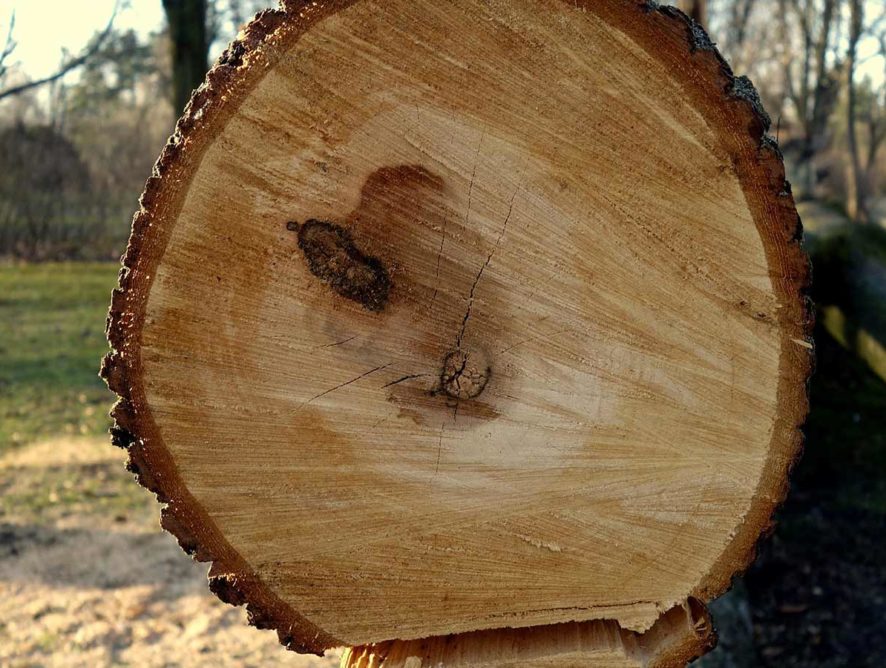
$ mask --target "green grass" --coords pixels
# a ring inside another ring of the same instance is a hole
[[[115,284],[118,266],[110,263],[52,263],[44,264],[0,266],[0,453],[41,439],[66,434],[99,435],[106,431],[110,423],[107,413],[114,398],[97,375],[101,359],[108,348],[104,334],[105,319],[111,291]]]
[[[0,470],[0,517],[33,524],[44,524],[58,521],[67,517],[96,517],[105,520],[153,511],[154,507],[152,495],[137,485],[123,469],[121,453],[116,459],[91,463],[66,463],[57,465],[12,467]],[[83,448],[82,442],[74,441],[67,448]],[[102,443],[100,447],[111,450],[110,444]]]

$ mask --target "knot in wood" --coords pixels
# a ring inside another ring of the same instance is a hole
[[[458,399],[471,399],[477,397],[484,389],[492,372],[486,357],[481,351],[467,351],[459,349],[451,352],[445,357],[441,374],[441,389],[446,395]]]
[[[365,255],[354,243],[350,231],[343,227],[329,222],[312,219],[299,226],[296,222],[287,223],[287,229],[298,232],[298,245],[306,258],[310,272],[326,283],[341,296],[357,302],[369,311],[381,311],[387,302],[391,284],[389,273],[377,258]]]

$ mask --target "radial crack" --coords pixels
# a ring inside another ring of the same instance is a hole
[[[442,449],[442,445],[443,437],[445,429],[445,424],[441,423],[438,445],[437,457],[435,467],[435,476],[439,471],[439,466],[441,457]]]
[[[380,388],[383,389],[395,385],[399,384],[408,380],[417,378],[426,377],[432,374],[425,373],[420,374],[413,374],[404,376],[398,379],[385,384]]]
[[[441,238],[436,264],[434,288],[434,292],[432,298],[432,305],[438,296],[440,267],[442,254],[446,238],[446,233],[448,221],[448,218],[444,220]]]
[[[307,405],[320,398],[333,392],[356,382],[363,378],[392,365],[393,362],[379,366],[363,373],[352,379],[327,390],[316,395],[302,404],[302,406]]]
[[[456,341],[456,349],[461,349],[463,339],[472,310],[475,296],[475,291],[484,272],[491,262],[493,257],[500,246],[512,214],[515,200],[521,186],[518,184],[513,193],[509,203],[509,208],[495,245],[488,255],[485,261],[474,280],[469,293],[467,309],[458,335]]]

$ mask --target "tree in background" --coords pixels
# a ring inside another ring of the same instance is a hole
[[[15,22],[15,13],[13,12],[11,16],[4,45],[0,51],[0,84],[4,83],[8,70],[7,61],[14,51],[16,47],[16,43],[14,38]]]
[[[14,65],[15,23],[0,32],[0,129],[19,127],[3,141],[26,143],[44,153],[64,150],[61,143],[47,137],[63,137],[78,154],[89,176],[89,198],[63,188],[64,208],[30,207],[29,212],[47,211],[52,224],[41,226],[20,219],[26,212],[10,214],[9,201],[0,201],[0,225],[7,225],[0,255],[19,252],[11,248],[30,248],[27,254],[52,255],[69,246],[64,235],[72,234],[86,240],[76,256],[105,257],[122,243],[137,195],[163,142],[193,90],[203,82],[210,58],[220,51],[255,11],[275,5],[275,0],[161,0],[169,23],[167,29],[150,36],[114,29],[113,18],[76,54],[65,54],[57,71],[43,80],[22,81]],[[859,74],[877,42],[886,67],[886,19],[874,2],[867,1],[867,16],[861,12],[862,0],[681,0],[681,8],[703,21],[737,73],[751,75],[771,116],[800,197],[831,200],[856,218],[883,217],[884,144],[886,140],[886,88],[876,76],[873,82]],[[46,243],[38,253],[33,245],[10,242],[11,236],[40,228],[58,236],[59,244]],[[22,126],[42,133],[40,142],[20,130]],[[0,198],[11,198],[19,186],[11,185]],[[32,183],[22,177],[21,189]]]
[[[857,60],[857,46],[862,34],[864,22],[864,8],[861,0],[849,0],[850,11],[849,34],[846,60],[847,74],[847,135],[850,158],[849,183],[847,195],[847,213],[855,221],[864,223],[869,222],[869,213],[867,208],[865,180],[862,176],[856,124],[857,114],[857,91],[854,82]]]
[[[701,25],[706,26],[708,22],[707,11],[707,4],[706,0],[680,0],[678,4],[679,8]]]
[[[173,103],[177,111],[182,111],[189,100],[193,90],[201,85],[208,68],[209,54],[214,44],[227,43],[256,11],[275,5],[274,0],[162,0],[167,19],[170,39],[170,52],[172,61]]]
[[[114,34],[98,57],[84,70],[80,79],[66,90],[61,112],[64,131],[81,151],[92,175],[93,187],[94,216],[101,221],[127,220],[153,162],[171,128],[174,117],[168,94],[171,80],[166,35],[159,33],[143,38],[132,30]]]
[[[857,0],[713,0],[708,3],[710,31],[736,72],[750,75],[774,121],[773,132],[778,135],[799,196],[804,199],[825,199],[845,205],[850,217],[864,217],[868,204],[873,205],[883,185],[879,180],[880,149],[886,129],[883,110],[886,105],[886,88],[881,81],[859,80],[858,66],[878,55],[886,64],[886,11],[875,12],[876,3]],[[871,54],[871,45],[880,41],[879,54]],[[865,53],[858,58],[859,44]],[[863,201],[858,207],[859,194]]]
[[[31,259],[50,259],[66,253],[66,246],[77,241],[76,226],[65,222],[66,217],[88,197],[91,185],[88,170],[72,142],[47,125],[29,126],[17,123],[0,131],[0,246],[20,257]]]
[[[63,78],[46,83],[38,97],[33,87],[9,97],[0,111],[0,255],[12,255],[26,259],[105,258],[118,256],[127,234],[129,219],[152,163],[168,135],[174,118],[169,100],[170,70],[165,32],[143,37],[135,32],[114,30],[110,31],[80,69],[80,75],[72,84]]]
[[[744,69],[745,56],[743,52],[748,33],[749,22],[756,3],[756,0],[733,0],[729,12],[729,19],[727,39],[734,58],[732,66],[737,69]]]
[[[172,69],[173,101],[174,108],[179,112],[184,109],[190,98],[192,91],[201,84],[208,68],[209,40],[207,20],[207,0],[162,0],[168,23]]]
[[[206,75],[208,51],[228,41],[255,10],[272,5],[273,0],[164,0],[169,30],[145,36],[137,32],[116,30],[111,20],[78,55],[64,57],[58,70],[48,77],[30,81],[13,80],[14,68],[9,68],[15,50],[14,21],[0,36],[0,171],[0,256],[15,256],[33,260],[65,258],[106,258],[118,255],[129,229],[129,220],[151,166],[171,130],[181,107],[173,109],[171,100],[182,106]]]
[[[781,33],[783,78],[785,94],[792,106],[801,131],[799,162],[802,167],[802,189],[805,196],[813,196],[816,180],[816,158],[829,141],[828,123],[836,104],[839,92],[842,64],[837,58],[830,57],[831,48],[839,42],[836,20],[840,0],[779,0],[778,8]]]
[[[884,77],[886,77],[886,25],[886,9],[874,21],[866,22],[864,3],[860,0],[849,0],[849,31],[846,57],[847,97],[846,127],[849,156],[849,167],[847,179],[847,213],[855,222],[866,223],[871,222],[870,198],[875,185],[878,152],[886,136],[886,84],[878,91],[873,90],[870,80],[857,82],[858,48],[860,40],[865,37],[875,38],[879,43],[879,54],[884,60]],[[860,123],[867,130],[867,158],[863,159],[859,128]]]

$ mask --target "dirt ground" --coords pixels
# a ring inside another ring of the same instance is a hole
[[[159,529],[159,506],[123,468],[125,454],[97,438],[65,438],[34,444],[6,454],[0,459],[0,662],[2,666],[280,666],[315,668],[339,665],[336,652],[324,658],[296,655],[281,648],[273,632],[256,630],[245,623],[245,610],[225,605],[207,591],[206,580],[207,565],[192,562],[169,535]]]

